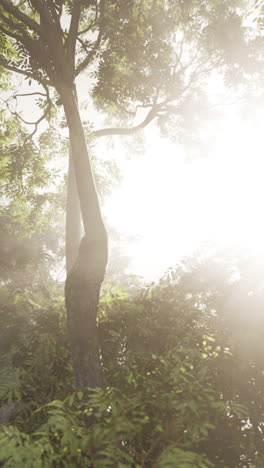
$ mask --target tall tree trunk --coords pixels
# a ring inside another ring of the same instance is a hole
[[[73,366],[76,388],[103,386],[104,380],[100,358],[100,352],[97,333],[97,325],[96,320],[100,289],[104,277],[107,261],[107,236],[102,217],[98,198],[91,169],[84,133],[74,92],[74,88],[61,88],[61,96],[69,129],[73,164],[85,234],[81,241],[77,258],[73,266],[68,273],[65,285],[65,295],[69,335],[72,349]]]
[[[67,191],[66,219],[66,263],[66,268],[67,274],[71,270],[75,263],[77,257],[80,244],[81,236],[81,215],[79,197],[78,193],[73,162],[72,158],[72,154],[71,145],[69,147],[69,166],[68,170]]]
[[[66,237],[65,241],[66,247],[66,270],[68,274],[71,269],[74,265],[77,258],[81,239],[81,214],[79,197],[78,193],[76,180],[73,160],[72,155],[72,150],[71,143],[69,140],[69,165],[68,169],[67,192],[66,219]],[[74,94],[77,106],[78,106],[78,99],[76,87],[74,87]]]

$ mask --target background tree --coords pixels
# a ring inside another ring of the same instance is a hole
[[[146,114],[141,123],[135,126],[116,127],[95,131],[93,135],[126,134],[145,127],[155,116],[162,120],[168,114],[178,117],[192,95],[192,102],[199,102],[199,85],[212,69],[222,65],[239,68],[249,50],[244,40],[239,17],[236,12],[236,2],[224,1],[183,2],[165,1],[124,2],[120,0],[82,1],[22,1],[0,0],[0,14],[1,48],[0,65],[7,70],[37,81],[44,89],[47,97],[43,118],[47,116],[52,108],[51,88],[55,91],[57,101],[63,105],[70,138],[71,153],[68,186],[68,206],[76,215],[79,202],[85,234],[81,242],[77,260],[69,259],[70,253],[76,255],[79,239],[78,214],[74,222],[68,212],[67,233],[66,239],[73,239],[74,246],[66,247],[68,270],[65,291],[69,333],[71,340],[74,373],[77,388],[85,386],[101,386],[103,382],[96,331],[96,316],[100,287],[104,276],[107,260],[107,236],[102,217],[89,159],[83,127],[78,107],[75,80],[81,72],[90,67],[90,91],[96,105],[127,124],[139,108],[146,109]],[[69,233],[74,228],[74,235]]]

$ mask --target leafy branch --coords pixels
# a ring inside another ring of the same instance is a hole
[[[103,35],[102,29],[100,26],[100,20],[99,22],[99,31],[96,39],[92,48],[88,53],[86,57],[81,62],[77,67],[75,73],[75,77],[79,75],[89,64],[94,57],[100,46]],[[104,3],[105,0],[101,0],[99,9],[96,3],[96,16],[94,22],[87,27],[87,30],[84,30],[80,33],[78,35],[82,34],[89,31],[89,30],[96,21],[98,21],[98,14],[99,16],[98,10],[100,10],[100,16],[102,16],[103,15]],[[80,40],[80,38],[77,39]]]
[[[34,130],[28,136],[28,138],[32,138],[37,131],[40,123],[49,116],[50,113],[53,106],[52,100],[51,100],[48,87],[46,85],[45,88],[46,93],[37,92],[27,93],[14,93],[12,96],[5,100],[3,100],[9,112],[16,118],[26,125],[32,125],[34,126]],[[11,107],[9,103],[11,99],[16,101],[16,105],[17,103],[17,98],[20,97],[31,96],[35,96],[37,95],[45,97],[47,101],[46,103],[46,107],[44,111],[40,117],[37,120],[33,121],[29,121],[23,118],[16,109],[16,107],[14,111]]]

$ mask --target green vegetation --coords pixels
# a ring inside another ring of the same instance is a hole
[[[215,71],[240,96],[262,77],[262,35],[257,35],[257,27],[263,28],[263,7],[258,1],[250,13],[256,28],[246,30],[243,2],[224,0],[130,0],[47,0],[0,0],[0,70],[2,98],[5,108],[0,110],[0,182],[1,186],[0,239],[0,466],[34,468],[92,467],[171,468],[264,468],[264,368],[263,361],[264,299],[262,281],[264,272],[257,259],[240,252],[208,252],[207,247],[168,272],[157,284],[144,285],[141,279],[125,273],[126,258],[118,256],[118,246],[102,287],[107,259],[107,237],[101,213],[102,203],[120,177],[113,161],[95,159],[92,146],[95,138],[108,135],[127,135],[142,129],[156,118],[160,130],[174,141],[197,147],[199,131],[212,112],[207,86]],[[22,76],[30,84],[35,81],[38,104],[43,114],[35,123],[31,134],[15,104],[21,95],[14,85],[14,74]],[[110,127],[94,130],[94,124],[81,121],[75,80],[84,69],[89,73],[89,103],[108,120]],[[65,265],[63,228],[66,219],[66,308],[61,274]],[[71,167],[67,176],[65,157],[70,148]],[[136,127],[133,121],[140,109],[145,115]],[[80,245],[81,217],[85,234]],[[162,181],[158,181],[157,190],[162,190]],[[37,126],[46,119],[45,128]]]
[[[195,261],[187,261],[183,266],[171,271],[158,284],[143,288],[132,294],[106,283],[101,299],[99,317],[100,337],[107,387],[87,393],[85,389],[74,393],[64,312],[62,300],[54,298],[52,307],[41,310],[17,297],[1,314],[1,320],[12,339],[12,356],[15,368],[1,374],[1,403],[16,402],[21,405],[10,425],[2,425],[0,436],[0,457],[9,467],[87,467],[127,466],[134,467],[256,467],[261,468],[264,462],[263,439],[263,393],[264,389],[263,354],[263,293],[252,289],[247,273],[254,266],[252,259],[244,258],[242,267],[229,256],[221,254]],[[239,270],[242,279],[234,281],[234,272]]]

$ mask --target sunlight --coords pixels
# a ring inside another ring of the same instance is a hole
[[[149,130],[147,134],[147,151],[144,156],[127,161],[124,170],[123,184],[107,203],[106,211],[109,221],[114,227],[138,240],[129,246],[128,253],[133,259],[132,270],[150,279],[154,279],[176,263],[182,256],[190,254],[203,242],[212,241],[222,245],[234,245],[238,247],[261,248],[263,242],[264,224],[262,213],[262,201],[264,197],[264,186],[262,181],[264,170],[262,147],[261,119],[253,122],[243,122],[239,119],[227,116],[224,122],[215,126],[215,150],[203,158],[187,160],[186,154],[179,146],[171,144],[167,139],[160,138],[156,129]]]

